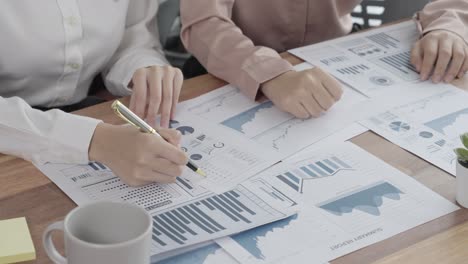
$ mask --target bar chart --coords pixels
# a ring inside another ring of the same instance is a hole
[[[269,221],[274,221],[288,216],[272,207],[268,203],[252,192],[241,185],[239,185],[236,189],[212,196],[162,212],[153,215],[153,242],[154,250],[161,253],[231,234],[255,227]]]
[[[393,48],[396,49],[400,47],[400,40],[397,39],[387,34],[387,33],[382,32],[380,33],[371,35],[366,38],[381,46],[387,49]]]
[[[319,161],[311,162],[290,171],[288,171],[276,176],[278,179],[291,188],[298,192],[302,193],[304,181],[318,179],[326,177],[330,177],[336,175],[339,171],[346,170],[353,170],[352,166],[349,165],[341,159],[335,156],[330,157]]]
[[[110,169],[106,167],[106,166],[99,162],[91,162],[88,164],[93,170],[97,171],[104,170],[108,170]]]
[[[373,61],[380,66],[402,78],[403,80],[410,81],[419,80],[419,75],[417,69],[411,64],[410,59],[410,50],[382,57],[381,57]]]

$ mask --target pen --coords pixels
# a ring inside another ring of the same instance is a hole
[[[147,133],[153,134],[162,138],[165,140],[156,130],[139,117],[118,100],[113,102],[111,107],[117,115],[128,123],[136,127],[142,131],[142,132]],[[193,162],[189,160],[186,166],[192,170],[202,176],[206,177],[206,174],[197,166]]]

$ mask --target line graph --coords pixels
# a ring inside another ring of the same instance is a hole
[[[401,200],[401,197],[404,193],[399,189],[393,185],[387,182],[380,182],[373,185],[364,187],[356,190],[350,193],[347,193],[337,197],[329,201],[326,201],[318,205],[319,208],[323,209],[332,214],[339,216],[346,214],[351,213],[355,210],[359,210],[368,214],[375,216],[380,216],[380,208],[384,203],[384,198],[395,200]]]

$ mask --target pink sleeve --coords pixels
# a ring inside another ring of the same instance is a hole
[[[255,99],[259,88],[261,84],[278,76],[285,72],[292,70],[292,65],[287,61],[282,59],[276,51],[270,48],[257,46],[246,36],[242,33],[241,29],[237,27],[231,19],[232,8],[235,0],[181,0],[181,7],[182,27],[181,38],[188,51],[192,53],[210,73],[238,87],[251,99]]]
[[[422,11],[418,13],[418,19],[422,27],[423,34],[436,30],[448,30],[460,36],[468,43],[468,0],[435,0],[427,5]]]

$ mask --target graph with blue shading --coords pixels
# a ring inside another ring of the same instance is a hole
[[[240,184],[235,189],[176,207],[164,212],[159,212],[152,216],[153,220],[153,226],[152,233],[153,245],[162,253],[179,248],[206,241],[211,238],[213,239],[228,233],[236,233],[232,230],[245,230],[255,225],[259,221],[267,222],[267,219],[275,220],[287,216],[268,204],[258,196]]]
[[[230,237],[234,240],[245,249],[253,256],[258,259],[265,259],[261,249],[258,244],[259,239],[263,237],[267,236],[268,233],[273,232],[279,229],[283,229],[290,225],[292,221],[296,220],[298,216],[296,215],[291,216],[291,217],[284,219],[262,226],[241,233]]]
[[[223,125],[242,133],[245,133],[243,126],[248,123],[254,121],[258,113],[262,111],[262,110],[269,109],[273,107],[273,103],[271,101],[267,101],[265,102],[260,104],[250,109],[230,118],[220,123]]]
[[[451,126],[456,126],[458,122],[462,118],[468,118],[468,108],[461,110],[447,115],[436,119],[429,122],[425,123],[425,125],[443,134],[446,134],[446,129]],[[465,126],[466,128],[466,123],[463,122],[463,124],[458,124],[461,126]]]
[[[155,263],[162,264],[203,264],[207,260],[209,256],[216,254],[217,250],[221,250],[221,247],[214,243],[207,246],[200,248],[196,250],[187,252],[167,259],[157,262]]]
[[[291,188],[298,192],[302,193],[304,181],[323,178],[332,176],[336,175],[339,171],[346,170],[353,170],[353,168],[341,159],[335,156],[319,161],[310,163],[302,166],[294,170],[286,172],[276,176],[278,179]]]
[[[354,191],[351,193],[345,194],[333,199],[333,200],[324,202],[318,205],[319,208],[323,209],[332,214],[339,216],[353,212],[353,210],[358,210],[374,216],[379,216],[381,213],[379,208],[384,204],[383,197],[393,200],[400,200],[403,193],[402,191],[393,185],[387,182],[381,182]]]

